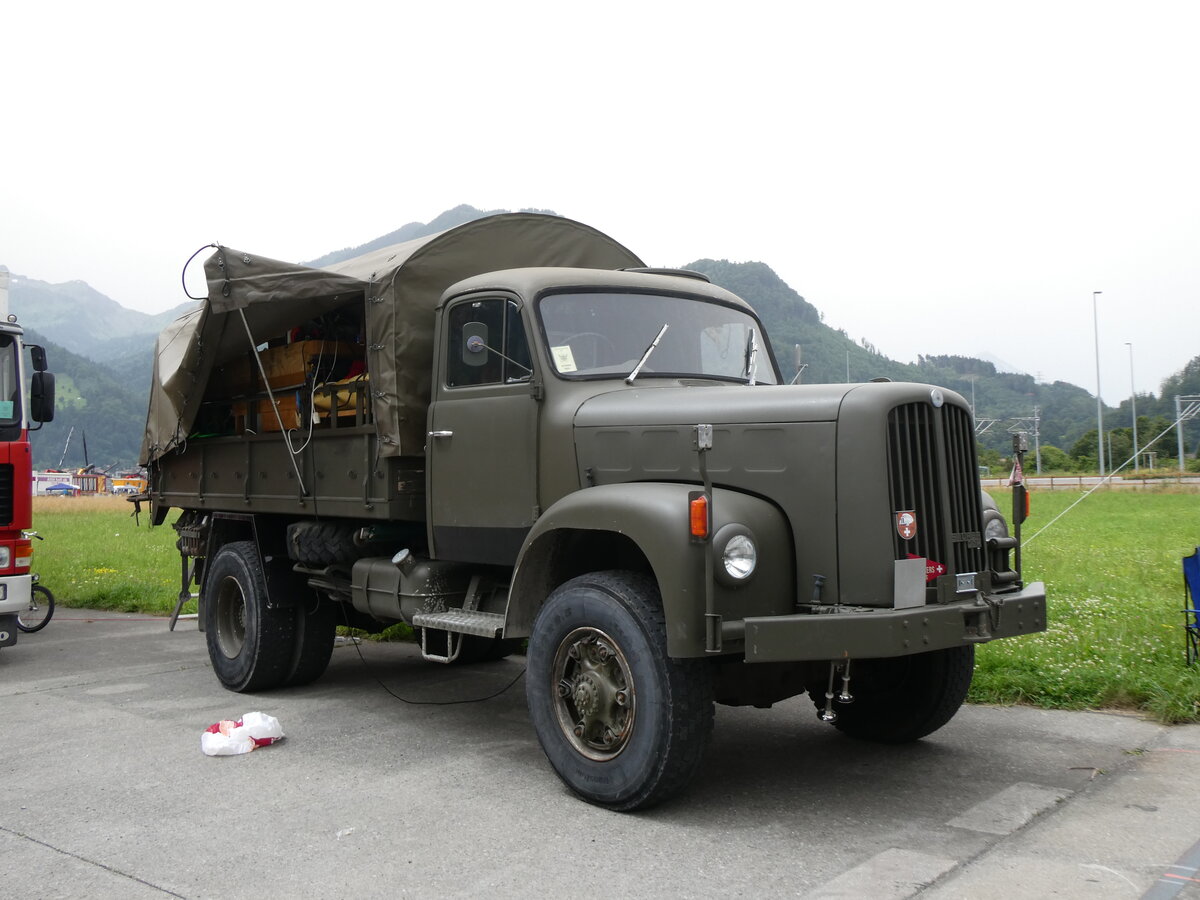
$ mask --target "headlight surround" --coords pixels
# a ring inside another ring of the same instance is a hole
[[[714,552],[717,556],[715,570],[715,575],[720,582],[731,587],[741,586],[749,581],[756,571],[758,562],[758,549],[755,537],[748,527],[738,524],[731,524],[720,528],[713,541]]]

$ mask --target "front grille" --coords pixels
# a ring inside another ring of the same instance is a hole
[[[0,464],[0,523],[11,525],[13,521],[14,487],[14,468],[12,464]]]
[[[918,529],[911,539],[905,540],[896,529],[893,533],[896,559],[904,559],[911,555],[942,563],[953,573],[979,572],[987,568],[982,538],[982,517],[971,413],[956,406],[934,407],[926,403],[912,403],[892,409],[888,421],[888,463],[893,512],[914,511]]]

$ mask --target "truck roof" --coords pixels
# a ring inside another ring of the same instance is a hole
[[[667,270],[637,271],[552,267],[524,267],[490,272],[465,279],[449,287],[442,296],[439,307],[452,296],[471,291],[504,290],[531,297],[550,289],[569,290],[574,287],[584,290],[595,290],[609,287],[622,290],[694,295],[709,298],[744,310],[752,315],[756,315],[750,305],[736,295],[703,279],[683,273],[673,274]]]

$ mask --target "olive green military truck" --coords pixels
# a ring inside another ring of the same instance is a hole
[[[786,385],[760,320],[746,302],[693,273],[649,269],[625,247],[585,225],[552,215],[497,215],[318,270],[216,246],[205,264],[209,297],[159,336],[144,452],[155,524],[176,507],[184,598],[195,587],[213,669],[226,688],[249,692],[310,682],[326,669],[338,624],[376,631],[402,621],[416,629],[424,658],[441,663],[477,662],[526,650],[528,707],[541,747],[563,782],[589,802],[620,811],[649,806],[680,790],[696,772],[712,729],[715,703],[765,706],[807,692],[819,716],[856,739],[911,742],[946,724],[965,699],[977,644],[1045,629],[1044,586],[1021,582],[1018,533],[980,492],[971,412],[958,394],[920,383]]]

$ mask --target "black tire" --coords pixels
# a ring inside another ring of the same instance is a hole
[[[344,522],[316,521],[299,521],[288,526],[287,533],[288,554],[293,560],[307,566],[320,567],[353,562],[362,556],[362,551],[354,542],[355,527]]]
[[[710,670],[705,660],[669,658],[663,612],[657,589],[651,578],[632,572],[601,572],[578,577],[560,586],[550,595],[534,621],[528,649],[527,700],[535,731],[549,762],[567,786],[593,804],[619,811],[642,809],[663,801],[686,786],[699,767],[712,731],[714,702]]]
[[[330,660],[335,638],[337,619],[334,602],[322,597],[309,589],[308,596],[297,598],[297,608],[295,612],[295,633],[292,660],[289,672],[284,681],[287,686],[298,686],[310,683],[324,673]]]
[[[855,700],[848,704],[833,704],[837,715],[835,727],[854,738],[889,744],[908,743],[927,736],[950,721],[964,702],[972,679],[974,666],[974,645],[968,645],[904,657],[852,661],[850,691]],[[824,687],[808,692],[819,712],[825,705]]]
[[[47,625],[53,615],[55,607],[55,598],[50,590],[39,584],[32,584],[31,589],[31,598],[28,607],[17,614],[17,626],[20,631],[27,633],[33,633],[39,631]]]
[[[224,545],[213,559],[205,582],[204,610],[206,640],[213,669],[223,686],[235,692],[250,692],[269,689],[284,684],[292,670],[296,643],[296,609],[267,609],[267,592],[261,564],[254,541],[240,541]]]

